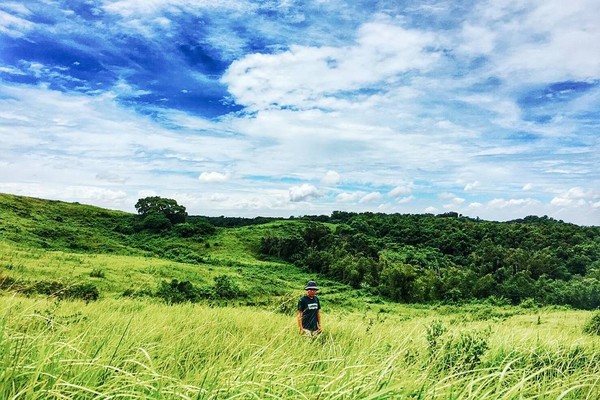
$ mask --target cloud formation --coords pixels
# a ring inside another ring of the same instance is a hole
[[[131,211],[138,198],[147,193],[178,199],[193,214],[257,216],[283,216],[322,213],[338,210],[413,213],[454,211],[497,221],[543,214],[575,223],[600,225],[600,176],[598,132],[600,121],[600,2],[583,0],[565,6],[562,0],[436,1],[424,4],[324,1],[255,2],[242,0],[190,1],[99,0],[88,2],[28,1],[0,3],[0,191],[84,203]]]

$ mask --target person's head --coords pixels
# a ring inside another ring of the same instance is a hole
[[[316,293],[319,290],[315,281],[309,281],[306,286],[305,289],[307,291],[307,295],[312,298]]]

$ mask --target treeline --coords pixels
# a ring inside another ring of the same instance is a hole
[[[549,218],[532,216],[509,222],[493,222],[463,217],[455,213],[437,215],[423,214],[417,215],[335,212],[330,217],[322,216],[305,217],[307,224],[286,234],[269,235],[262,238],[260,250],[263,255],[277,257],[294,263],[311,272],[320,273],[349,284],[356,288],[365,288],[393,300],[406,303],[446,301],[455,302],[490,298],[517,304],[525,301],[542,305],[550,304],[567,305],[583,309],[594,309],[600,307],[600,228],[578,226]]]

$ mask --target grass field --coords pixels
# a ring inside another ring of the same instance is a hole
[[[325,332],[313,340],[298,335],[294,310],[305,282],[316,277],[293,265],[259,256],[257,247],[263,235],[292,228],[301,221],[271,222],[267,224],[233,228],[218,228],[214,234],[194,239],[139,234],[123,235],[116,228],[131,220],[131,215],[80,205],[1,195],[0,207],[0,399],[348,399],[600,399],[600,336],[583,334],[583,327],[595,312],[553,308],[537,308],[534,303],[511,307],[485,302],[462,305],[403,305],[386,301],[366,289],[355,289],[318,276]],[[167,305],[157,296],[123,296],[128,292],[155,292],[160,284],[174,279],[207,289],[225,274],[242,290],[235,299],[203,298],[201,302]],[[63,300],[34,293],[27,297],[5,284],[11,280],[22,285],[59,281],[67,285],[89,284],[99,289],[98,301]]]
[[[529,398],[552,399],[597,399],[600,394],[600,339],[582,334],[582,327],[591,312],[548,309],[532,310],[486,306],[428,308],[393,305],[372,305],[359,312],[333,306],[327,309],[327,294],[323,291],[325,333],[313,340],[298,336],[294,316],[274,312],[263,307],[211,307],[199,304],[170,306],[148,300],[108,299],[89,303],[26,298],[6,295],[0,297],[0,399],[107,399],[118,398],[161,399],[466,399],[510,399]]]

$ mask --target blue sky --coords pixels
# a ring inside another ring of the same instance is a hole
[[[442,213],[452,211],[489,220],[507,220],[541,214],[583,225],[600,225],[600,4],[597,0],[407,1],[87,0],[24,0],[0,2],[0,192],[77,202],[133,212],[138,198],[154,195],[177,199],[192,215],[277,216],[328,214],[335,210],[395,213]]]

